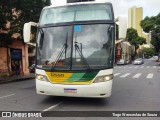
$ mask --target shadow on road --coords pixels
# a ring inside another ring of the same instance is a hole
[[[58,104],[58,102],[62,102],[68,104],[76,105],[87,106],[95,106],[93,105],[99,106],[103,106],[108,104],[109,102],[109,98],[86,98],[72,97],[68,97],[54,96],[46,96],[46,98],[41,102],[44,104],[49,104],[57,102]]]

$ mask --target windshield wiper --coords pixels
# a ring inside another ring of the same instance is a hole
[[[84,57],[82,51],[82,47],[80,51],[80,49],[78,45],[77,46],[78,42],[74,42],[75,44],[75,50],[77,50],[82,59],[85,64],[87,68],[87,70],[89,70],[90,72],[91,69],[89,65]]]
[[[65,53],[65,60],[66,58],[66,54],[68,46],[67,42],[68,40],[68,33],[66,37],[66,42],[65,43],[62,47],[62,48],[57,57],[54,63],[51,68],[51,76],[52,74],[52,70],[53,72],[55,68],[58,61],[62,58],[64,53]]]

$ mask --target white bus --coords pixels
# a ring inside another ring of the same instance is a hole
[[[37,25],[36,50],[36,89],[38,94],[58,96],[86,97],[101,98],[109,97],[111,96],[113,76],[114,53],[115,37],[115,21],[113,8],[111,3],[103,2],[89,1],[91,2],[86,2],[66,3],[65,5],[57,6],[52,5],[43,9],[41,15],[39,22]],[[29,42],[30,34],[30,29],[32,22],[24,24],[24,38],[25,42]]]

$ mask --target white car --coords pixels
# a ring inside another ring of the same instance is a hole
[[[141,58],[137,58],[139,59],[135,59],[133,63],[135,65],[139,65],[144,63],[143,59]]]
[[[126,60],[122,59],[120,59],[117,63],[117,65],[126,65],[127,64]]]

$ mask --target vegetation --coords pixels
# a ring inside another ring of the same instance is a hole
[[[132,28],[128,28],[127,30],[127,34],[126,38],[130,44],[134,46],[135,48],[135,52],[132,56],[132,60],[136,55],[136,51],[139,47],[139,45],[142,45],[146,43],[146,39],[142,37],[139,37],[136,29]]]
[[[143,50],[145,58],[147,58],[152,57],[155,53],[154,49],[152,48],[144,48]]]
[[[0,47],[8,47],[8,45],[12,44],[13,40],[12,36],[14,32],[15,33],[19,33],[19,37],[18,38],[19,40],[23,40],[22,36],[23,30],[22,32],[24,23],[31,21],[38,22],[38,21],[40,14],[41,11],[44,6],[49,5],[50,5],[50,0],[0,0]]]
[[[159,53],[160,51],[160,13],[156,16],[149,17],[145,17],[145,19],[141,21],[141,24],[140,24],[144,31],[148,33],[151,32],[151,37],[152,35],[151,39],[151,43],[154,47],[156,53]]]

